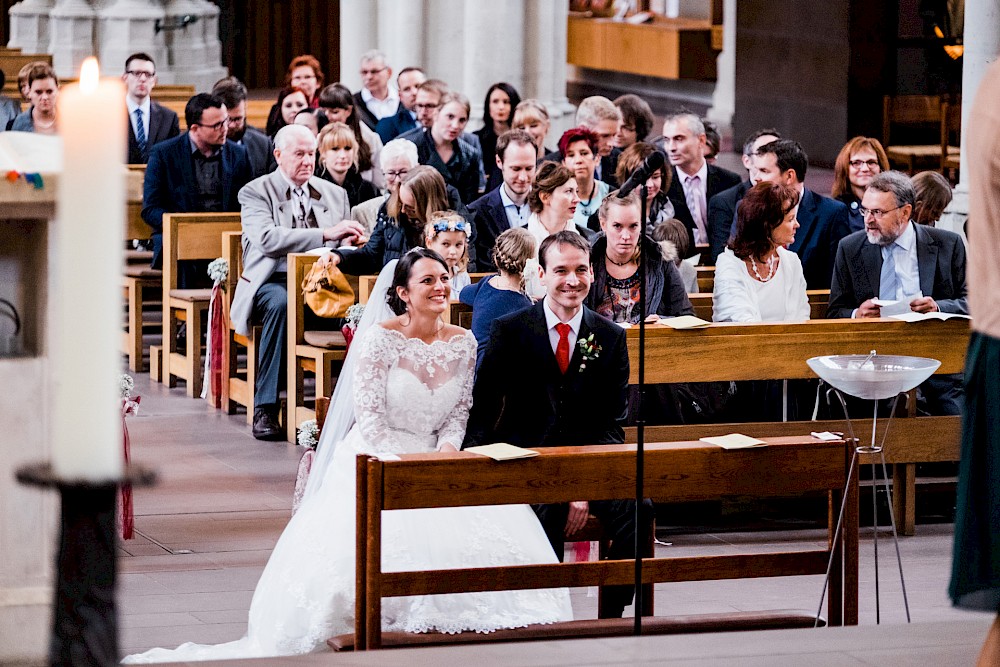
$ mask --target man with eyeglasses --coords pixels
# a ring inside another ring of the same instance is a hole
[[[151,151],[144,182],[142,218],[153,230],[153,268],[161,268],[162,218],[164,213],[183,212],[237,212],[241,209],[237,197],[239,190],[253,178],[246,149],[235,142],[227,140],[228,112],[221,98],[201,92],[191,98],[184,109],[188,132],[156,145]],[[202,277],[195,271],[191,280],[186,282],[198,282]]]
[[[354,94],[355,109],[361,119],[370,129],[375,130],[379,120],[396,114],[399,104],[399,95],[389,83],[392,73],[392,68],[387,65],[386,58],[383,53],[377,50],[370,50],[361,56],[361,67],[362,89]]]
[[[248,92],[246,87],[238,78],[230,76],[215,83],[211,93],[220,98],[226,107],[229,119],[226,138],[246,148],[253,178],[257,178],[273,171],[277,166],[274,158],[272,141],[267,135],[247,123],[247,106]]]
[[[965,244],[957,233],[914,223],[911,219],[916,198],[910,178],[896,171],[885,171],[874,177],[865,190],[861,206],[865,229],[851,234],[840,242],[835,261],[828,313],[829,318],[878,318],[884,315],[882,307],[890,308],[889,302],[903,302],[895,307],[918,313],[942,312],[968,315]],[[962,396],[960,378],[956,376],[935,376],[920,388],[930,414],[959,414]]]
[[[130,55],[127,59],[122,77],[126,87],[126,105],[130,123],[127,146],[128,150],[127,160],[129,164],[146,164],[153,146],[168,139],[175,137],[180,133],[178,116],[175,112],[151,100],[151,93],[156,84],[155,64],[151,56],[141,52]]]

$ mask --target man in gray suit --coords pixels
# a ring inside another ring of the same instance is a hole
[[[290,124],[276,133],[274,154],[278,167],[275,171],[250,182],[239,193],[243,232],[243,270],[233,298],[231,316],[238,334],[248,335],[251,321],[262,325],[254,398],[253,436],[262,440],[277,440],[284,435],[278,424],[278,401],[286,343],[286,255],[323,246],[334,247],[362,236],[365,230],[357,223],[349,219],[350,209],[346,192],[339,186],[314,176],[316,139],[306,127]]]
[[[866,229],[847,235],[840,242],[835,261],[828,313],[830,318],[877,318],[882,316],[881,308],[873,300],[907,300],[910,311],[922,313],[935,312],[968,314],[965,273],[966,253],[962,238],[953,232],[917,224],[910,219],[916,199],[910,178],[898,172],[888,171],[877,175],[869,184],[862,199],[861,209]],[[960,376],[936,376],[921,386],[928,411],[934,414],[959,414],[962,400]]]

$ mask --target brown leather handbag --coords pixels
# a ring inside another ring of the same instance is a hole
[[[346,316],[347,310],[355,301],[355,294],[343,273],[335,266],[329,264],[322,266],[318,262],[313,264],[303,280],[301,286],[305,302],[316,315],[325,318],[341,318]]]

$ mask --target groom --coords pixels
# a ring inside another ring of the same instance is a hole
[[[464,447],[501,442],[527,447],[624,443],[624,432],[620,425],[625,413],[629,364],[624,330],[583,305],[593,279],[588,242],[576,232],[562,231],[543,239],[539,251],[540,274],[547,293],[542,303],[499,319],[493,323],[489,343],[476,379]],[[597,516],[612,539],[609,559],[633,559],[635,551],[634,500],[580,501],[564,504],[537,505],[533,507],[560,561],[563,557],[565,536],[584,526],[589,513]],[[633,596],[632,586],[610,587],[598,612],[601,618],[620,617]]]

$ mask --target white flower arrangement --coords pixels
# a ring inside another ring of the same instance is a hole
[[[219,284],[224,285],[229,273],[229,266],[227,261],[220,257],[210,262],[207,272],[209,276],[215,284]]]
[[[131,393],[134,388],[134,380],[129,374],[120,374],[119,389],[121,398],[125,400],[131,399]]]
[[[347,325],[354,329],[356,329],[365,310],[365,304],[356,303],[349,307],[346,314]]]
[[[309,449],[315,449],[318,443],[319,430],[316,420],[307,420],[299,425],[299,429],[297,437],[297,444]]]

